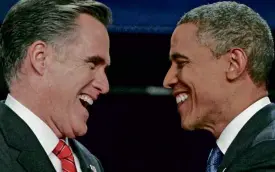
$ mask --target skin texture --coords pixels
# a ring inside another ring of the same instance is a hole
[[[173,93],[175,97],[180,93],[186,93],[188,96],[187,100],[180,104],[178,104],[178,109],[181,119],[181,124],[183,128],[187,130],[204,129],[210,131],[217,139],[222,131],[233,118],[255,101],[268,94],[267,93],[264,85],[256,86],[251,79],[246,69],[248,58],[243,50],[239,48],[232,48],[226,53],[219,57],[215,57],[212,52],[211,49],[201,44],[198,40],[197,33],[198,29],[197,26],[191,23],[186,23],[178,26],[173,33],[171,40],[170,56],[171,66],[166,75],[164,81],[164,87],[173,89]]]
[[[109,90],[109,83],[105,71],[106,67],[110,65],[109,44],[109,37],[105,26],[91,16],[86,14],[82,14],[75,20],[78,26],[75,31],[77,35],[75,40],[71,41],[64,41],[60,50],[56,51],[56,49],[42,41],[36,41],[28,48],[26,56],[17,79],[12,82],[11,90],[11,95],[18,100],[46,123],[54,132],[59,138],[66,137],[73,138],[84,135],[87,131],[87,127],[86,123],[89,116],[87,109],[80,103],[79,95],[84,94],[88,95],[95,101],[100,94],[106,94]],[[27,94],[29,96],[23,96]]]

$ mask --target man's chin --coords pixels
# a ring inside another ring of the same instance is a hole
[[[64,130],[63,135],[63,137],[66,137],[71,139],[75,139],[76,137],[85,135],[87,132],[87,126],[85,122],[85,124],[81,123],[83,124],[72,124],[74,125],[69,128],[71,129],[67,128],[67,130]]]
[[[191,131],[195,130],[195,127],[193,126],[195,126],[192,122],[188,121],[185,119],[186,120],[182,120],[181,123],[181,128],[183,128],[185,130]]]
[[[75,138],[76,137],[85,135],[87,132],[88,128],[86,123],[84,124],[78,125],[76,129],[75,127],[74,134]]]

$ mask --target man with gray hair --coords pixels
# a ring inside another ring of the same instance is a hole
[[[76,141],[75,137],[84,135],[87,131],[87,120],[89,116],[87,107],[93,104],[100,94],[106,94],[109,90],[109,85],[105,70],[110,64],[108,26],[111,22],[111,10],[104,4],[91,0],[21,0],[11,8],[4,20],[0,31],[1,35],[1,58],[5,79],[8,85],[9,93],[5,102],[0,103],[0,171],[7,172],[62,172],[90,171],[97,172],[104,171],[98,159],[87,150],[83,145]]]
[[[267,79],[272,66],[274,55],[274,45],[272,35],[269,27],[265,21],[259,15],[246,5],[233,2],[218,2],[212,4],[204,5],[196,8],[186,13],[180,20],[172,35],[170,53],[171,66],[164,80],[164,86],[168,88],[172,88],[178,106],[178,110],[180,114],[182,127],[187,130],[203,129],[212,133],[217,140],[216,145],[210,153],[207,163],[206,172],[226,171],[231,172],[260,172],[275,171],[275,106],[268,97],[267,84]]]

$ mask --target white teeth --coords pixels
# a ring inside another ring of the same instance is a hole
[[[178,104],[185,101],[188,97],[189,96],[185,93],[183,93],[176,96],[176,101]]]
[[[94,104],[93,103],[93,101],[91,97],[85,94],[81,94],[83,95],[79,95],[79,98],[86,102],[90,105]]]

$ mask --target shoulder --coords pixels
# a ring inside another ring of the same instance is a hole
[[[252,148],[253,147],[263,142],[268,141],[275,141],[275,120],[273,120],[270,124],[263,129],[255,138],[252,144]]]
[[[270,169],[274,170],[275,164],[275,146],[274,148],[275,142],[275,120],[274,120],[259,133],[255,138],[248,149],[244,152],[239,160],[242,165],[246,164],[246,167],[251,169],[251,170],[256,172],[258,168],[260,170],[266,169]]]
[[[274,141],[275,139],[275,104],[271,103],[270,104],[266,106],[259,111],[255,114],[255,119],[254,117],[250,120],[250,124],[248,128],[252,131],[250,134],[252,137],[253,135],[250,146],[253,147],[263,142],[268,141]]]

